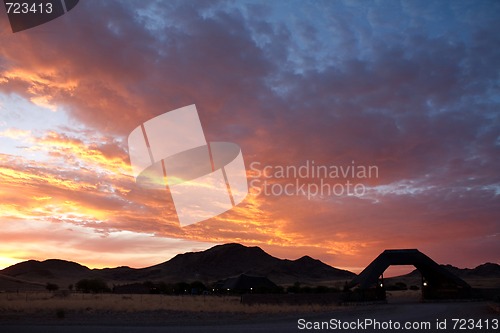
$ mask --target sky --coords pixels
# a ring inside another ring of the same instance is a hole
[[[0,268],[29,259],[59,258],[98,268],[119,266],[144,267],[165,261],[178,253],[204,250],[218,244],[234,242],[259,247],[279,258],[296,259],[306,255],[358,273],[385,249],[416,248],[440,263],[472,268],[486,262],[500,262],[500,4],[496,1],[117,1],[82,0],[72,11],[48,23],[13,34],[3,7],[0,16]],[[233,142],[241,147],[250,191],[245,200],[227,213],[181,228],[170,193],[141,187],[132,176],[126,138],[135,127],[160,114],[195,103],[207,141]]]

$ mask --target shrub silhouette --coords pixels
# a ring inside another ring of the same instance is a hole
[[[107,286],[106,282],[100,279],[82,279],[76,283],[76,290],[86,293],[100,293],[109,292],[111,291],[109,287]]]
[[[56,284],[52,283],[47,283],[46,285],[46,289],[49,291],[54,292],[52,291],[57,291],[59,288],[60,287]]]

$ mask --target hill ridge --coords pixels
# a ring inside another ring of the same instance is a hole
[[[354,273],[327,265],[321,261],[306,255],[295,260],[283,259],[272,256],[257,246],[247,246],[237,243],[229,243],[216,245],[204,251],[181,253],[164,262],[155,265],[137,269],[123,266],[113,268],[91,269],[76,262],[57,259],[49,259],[42,261],[30,260],[10,266],[0,271],[2,274],[33,281],[48,281],[59,280],[72,281],[78,277],[92,277],[121,282],[156,280],[177,282],[200,280],[205,282],[218,280],[244,273],[254,275],[265,276],[277,283],[309,282],[341,279],[348,280],[355,276]]]

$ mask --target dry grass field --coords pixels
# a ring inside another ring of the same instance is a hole
[[[34,292],[30,293],[0,293],[0,314],[13,312],[34,313],[41,311],[49,311],[94,312],[102,311],[117,312],[141,312],[146,311],[169,310],[187,312],[249,313],[278,313],[321,312],[331,310],[333,306],[315,305],[288,305],[258,304],[250,305],[241,303],[239,296],[220,296],[204,295],[196,296],[186,295],[182,296],[160,295],[85,294],[79,293],[73,293],[65,296],[57,293],[53,294],[48,292]]]
[[[184,332],[188,333],[207,332],[290,332],[297,331],[297,318],[308,318],[315,321],[325,321],[331,318],[338,318],[344,321],[353,321],[366,318],[397,321],[416,320],[434,322],[438,319],[459,317],[481,319],[498,318],[498,312],[495,312],[491,302],[480,302],[422,303],[418,301],[418,291],[395,291],[388,295],[389,304],[371,304],[344,306],[330,305],[242,304],[238,296],[194,296],[99,294],[89,294],[73,293],[65,296],[60,293],[39,292],[23,293],[0,293],[0,333],[29,333],[62,332],[78,333],[91,331],[96,333],[105,332]]]

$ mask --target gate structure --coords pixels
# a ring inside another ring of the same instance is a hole
[[[356,290],[359,298],[366,300],[380,300],[385,299],[385,288],[381,277],[384,271],[391,265],[413,265],[422,274],[422,295],[423,299],[446,299],[471,298],[471,287],[464,281],[416,249],[399,249],[397,250],[386,250],[382,253],[372,262],[357,276],[347,285],[348,290]]]

